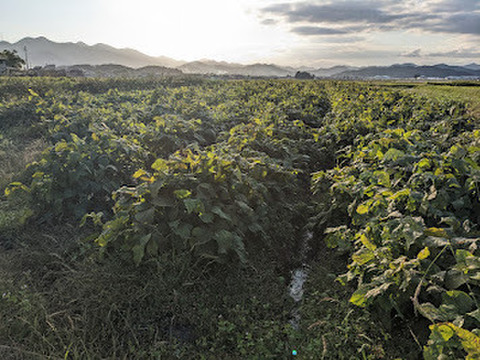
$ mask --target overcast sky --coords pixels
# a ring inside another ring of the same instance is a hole
[[[0,39],[15,42],[26,36],[44,36],[57,42],[82,41],[88,44],[104,43],[117,47],[130,47],[154,56],[162,55],[189,61],[205,58],[245,63],[264,62],[286,65],[329,66],[338,64],[357,65],[385,65],[409,62],[420,64],[446,63],[455,64],[480,63],[480,0],[319,0],[315,1],[237,0],[39,0],[0,0]]]

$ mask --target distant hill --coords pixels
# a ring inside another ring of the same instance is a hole
[[[395,64],[395,65],[384,67],[371,66],[358,69],[345,71],[335,74],[334,77],[341,78],[353,78],[351,79],[362,78],[389,77],[390,78],[412,78],[417,77],[436,78],[459,77],[480,77],[480,70],[471,67],[452,66],[444,64],[440,64],[431,66],[418,66],[414,64]]]
[[[183,74],[180,70],[176,69],[158,66],[148,66],[140,68],[132,68],[121,65],[107,64],[102,65],[77,65],[62,67],[58,68],[63,69],[68,73],[75,71],[82,74],[87,77],[119,77],[130,78],[153,77],[174,76],[178,76]]]
[[[258,77],[280,77],[293,76],[297,70],[294,69],[281,67],[273,64],[258,64],[246,65],[208,60],[202,60],[187,63],[178,67],[182,72],[192,74],[202,74],[225,75],[236,75]]]
[[[344,72],[349,71],[353,71],[358,69],[357,67],[339,66],[333,66],[335,67],[327,68],[322,68],[314,70],[308,71],[310,72],[317,77],[331,77]]]
[[[298,67],[279,66],[274,64],[256,64],[246,65],[206,59],[190,62],[181,61],[162,56],[158,57],[152,57],[132,49],[120,49],[104,44],[88,45],[82,42],[56,43],[44,37],[33,38],[29,37],[12,44],[4,41],[0,43],[0,51],[5,49],[17,51],[20,56],[24,57],[24,46],[28,51],[29,62],[31,66],[44,66],[48,64],[54,64],[58,66],[77,66],[83,63],[81,71],[89,76],[150,76],[147,74],[155,74],[159,75],[168,73],[167,68],[176,68],[172,75],[181,73],[194,74],[259,77],[293,77],[299,71],[307,72],[314,75],[318,78],[345,78],[349,79],[388,78],[412,78],[416,77],[435,78],[458,77],[473,77],[480,78],[480,65],[473,63],[463,66],[453,66],[442,64],[431,66],[420,66],[413,64],[397,64],[390,66],[372,66],[359,68],[346,66],[336,66],[328,68]],[[139,69],[136,73],[123,67]]]
[[[475,63],[473,63],[469,64],[462,67],[472,70],[480,70],[480,65]]]
[[[109,64],[116,64],[136,68],[152,65],[170,67],[176,67],[185,63],[166,57],[152,57],[132,49],[119,49],[103,44],[98,44],[90,46],[82,42],[72,43],[59,43],[51,41],[44,37],[32,38],[28,37],[12,44],[4,41],[0,43],[0,51],[5,49],[12,50],[16,50],[18,54],[24,57],[24,46],[28,51],[28,59],[31,66],[43,66],[49,64],[54,64],[58,66],[66,66],[82,64],[96,65]]]

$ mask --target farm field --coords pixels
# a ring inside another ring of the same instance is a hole
[[[193,77],[157,80],[17,78],[0,78],[0,357],[10,359],[418,359],[480,357],[480,265],[478,245],[480,238],[480,126],[478,87],[419,84],[389,86],[383,83],[282,80],[206,80]],[[293,270],[304,271],[303,297],[297,302],[288,294]]]

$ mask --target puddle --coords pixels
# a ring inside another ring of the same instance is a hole
[[[298,329],[301,318],[301,315],[299,309],[300,303],[302,300],[304,291],[303,286],[308,277],[308,270],[305,262],[308,250],[309,242],[312,239],[313,235],[311,232],[307,232],[304,236],[301,244],[300,253],[302,261],[302,266],[292,271],[292,276],[289,287],[289,294],[295,302],[297,304],[291,314],[291,318],[290,323],[295,329]]]

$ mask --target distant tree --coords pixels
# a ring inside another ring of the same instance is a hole
[[[17,55],[16,51],[5,50],[1,52],[0,53],[0,60],[4,60],[6,64],[6,66],[19,69],[25,64],[25,62],[21,57]]]
[[[315,76],[307,72],[301,71],[297,71],[296,75],[295,73],[295,78],[298,79],[314,79]]]

